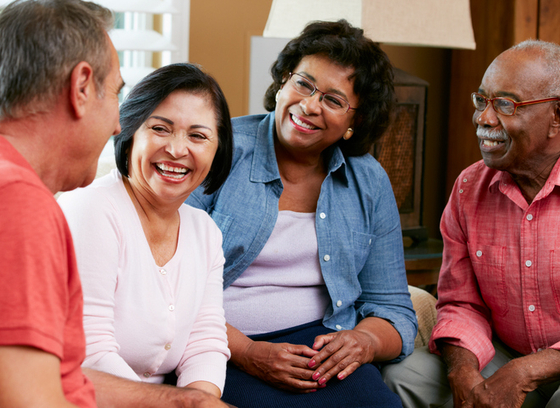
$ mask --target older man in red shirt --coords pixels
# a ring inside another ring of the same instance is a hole
[[[405,407],[439,406],[452,407],[560,407],[560,188],[560,73],[560,45],[538,41],[526,41],[500,54],[488,68],[478,91],[471,95],[475,109],[473,120],[483,159],[463,171],[457,180],[441,221],[441,231],[444,241],[443,263],[438,286],[438,321],[433,331],[428,350],[420,349],[402,363],[385,369],[384,375],[391,388],[401,396]]]

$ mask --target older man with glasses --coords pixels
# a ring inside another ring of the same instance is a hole
[[[438,289],[438,321],[433,331],[429,348],[419,349],[403,362],[386,368],[383,374],[390,387],[399,394],[405,407],[560,407],[560,210],[560,117],[560,46],[542,41],[525,41],[500,54],[488,68],[478,91],[471,96],[475,110],[473,120],[483,159],[464,170],[457,179],[441,221],[441,231],[444,241],[444,254]]]

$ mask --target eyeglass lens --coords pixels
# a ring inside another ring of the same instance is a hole
[[[473,94],[472,98],[475,109],[479,111],[484,111],[488,103],[492,100],[492,104],[495,111],[508,116],[513,115],[515,111],[515,105],[512,101],[505,98],[496,98],[491,100],[479,94]]]
[[[344,114],[349,110],[350,106],[348,102],[342,98],[336,95],[328,93],[324,93],[317,88],[313,82],[302,76],[294,73],[291,76],[290,80],[295,90],[303,96],[312,96],[316,92],[321,93],[320,101],[325,108],[337,114]]]

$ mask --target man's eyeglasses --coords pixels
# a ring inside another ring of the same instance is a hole
[[[540,99],[527,101],[517,102],[509,98],[502,97],[488,98],[476,92],[471,94],[473,104],[476,110],[480,111],[484,111],[489,103],[491,103],[494,110],[499,113],[507,116],[511,116],[515,114],[518,107],[520,106],[536,104],[554,101],[560,101],[559,97]]]
[[[341,115],[345,114],[351,109],[355,110],[356,108],[351,107],[349,102],[340,96],[330,93],[326,93],[319,90],[313,82],[301,75],[296,73],[290,73],[289,76],[288,81],[292,86],[300,95],[308,97],[312,96],[317,92],[321,94],[319,100],[324,108],[336,114]]]

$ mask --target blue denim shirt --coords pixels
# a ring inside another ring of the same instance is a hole
[[[338,147],[333,146],[326,152],[328,159],[328,174],[322,185],[316,212],[316,229],[321,270],[331,301],[323,320],[324,326],[336,330],[351,330],[363,317],[374,316],[388,320],[401,335],[403,346],[401,354],[395,361],[399,361],[413,351],[418,322],[409,295],[404,264],[402,237],[399,214],[389,179],[379,163],[370,155],[345,158]],[[262,250],[273,230],[277,219],[279,198],[283,189],[274,151],[274,112],[267,115],[248,116],[232,119],[235,148],[231,173],[222,187],[213,195],[204,195],[202,187],[195,190],[186,201],[189,205],[203,209],[209,213],[223,233],[223,247],[226,260],[224,268],[224,284],[226,288],[242,274]]]

